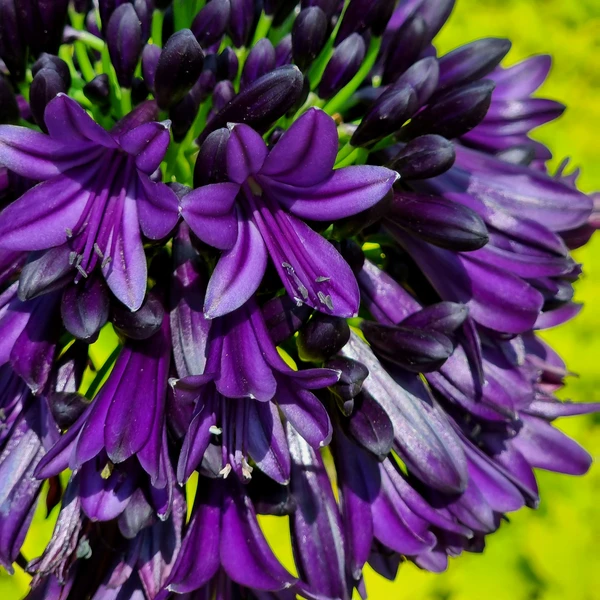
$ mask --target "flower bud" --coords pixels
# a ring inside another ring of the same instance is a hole
[[[363,61],[366,51],[366,47],[363,37],[357,33],[353,33],[335,48],[332,56],[327,65],[320,82],[318,91],[321,98],[328,99],[332,97],[346,85],[357,73]]]
[[[227,104],[232,100],[235,95],[235,90],[232,82],[228,80],[224,80],[217,83],[213,92],[213,107],[216,112],[220,111]]]
[[[113,306],[111,320],[117,332],[126,337],[136,340],[144,340],[149,338],[160,329],[165,313],[163,306],[159,299],[153,294],[149,294],[145,299],[140,309],[135,312],[131,312],[123,305]]]
[[[230,0],[230,10],[229,33],[235,47],[242,47],[247,45],[254,20],[254,4],[253,0]]]
[[[403,137],[408,138],[430,133],[435,133],[449,139],[458,137],[466,133],[478,125],[484,118],[489,108],[495,84],[489,80],[484,80],[468,84],[452,90],[442,96],[419,112],[403,130]]]
[[[160,108],[167,109],[180,101],[196,82],[201,74],[204,60],[204,53],[192,33],[189,29],[183,29],[172,35],[167,41],[161,54],[156,68],[154,84],[156,100]]]
[[[73,266],[69,260],[71,252],[67,245],[62,245],[48,250],[31,252],[19,278],[18,297],[23,302],[61,288],[73,279]]]
[[[64,291],[61,304],[61,316],[66,329],[76,338],[90,342],[95,341],[100,330],[108,321],[110,302],[108,289],[102,278],[98,276],[92,276],[76,284],[70,285]]]
[[[20,115],[19,108],[16,97],[13,91],[12,87],[7,78],[0,74],[0,124],[15,124],[18,122]]]
[[[435,37],[449,17],[453,9],[456,0],[436,0],[430,1],[420,2],[417,12],[423,19],[427,26],[428,37],[427,44]]]
[[[392,448],[394,440],[394,427],[388,414],[375,398],[368,393],[358,394],[353,401],[353,411],[346,425],[348,433],[364,448],[382,460],[388,455]]]
[[[335,354],[344,347],[350,337],[350,329],[345,319],[317,313],[313,317],[299,332],[297,342],[300,358],[306,361],[322,361]]]
[[[410,141],[392,160],[387,166],[399,173],[404,180],[425,179],[438,176],[448,170],[454,164],[455,158],[454,145],[443,137],[435,135],[425,135]]]
[[[206,48],[220,41],[226,30],[230,20],[231,9],[230,0],[212,0],[203,7],[194,19],[190,28],[200,45],[204,48]]]
[[[134,0],[133,4],[135,12],[137,14],[141,24],[142,39],[144,44],[146,44],[150,37],[151,30],[153,9],[154,9],[153,0]]]
[[[490,38],[484,38],[458,48],[442,57],[438,60],[440,72],[438,91],[446,90],[451,87],[470,83],[488,75],[500,62],[510,50],[511,43],[508,39]]]
[[[0,0],[0,57],[4,62],[10,73],[13,77],[20,81],[23,77],[25,72],[26,54],[26,46],[19,26],[16,5],[16,0]]]
[[[328,19],[332,17],[340,5],[339,0],[302,0],[301,4],[301,8],[304,9],[312,6],[316,6],[320,8],[327,15]]]
[[[293,25],[292,32],[292,54],[294,61],[301,70],[305,70],[312,63],[323,47],[327,39],[328,27],[328,22],[325,14],[318,6],[313,6],[302,10],[296,18]]]
[[[273,21],[272,23],[273,27],[278,27],[284,23],[289,16],[295,9],[297,4],[297,0],[273,0],[269,2],[272,6],[269,8],[274,12],[270,13],[265,10],[266,14],[273,14]]]
[[[479,215],[468,207],[439,196],[431,196],[402,191],[394,195],[393,203],[387,216],[397,226],[434,245],[456,251],[471,251],[483,247],[489,239],[485,224]]]
[[[48,52],[52,54],[56,54],[62,41],[63,32],[69,0],[32,0],[28,1],[15,0],[21,30],[32,54],[37,57],[41,52]]]
[[[169,118],[171,121],[171,130],[175,141],[179,143],[183,140],[193,123],[199,108],[199,105],[191,92],[185,95],[179,102],[170,108],[169,113]]]
[[[110,57],[116,73],[119,84],[127,89],[131,87],[135,70],[143,48],[142,25],[132,4],[124,4],[115,9],[108,22],[106,37]]]
[[[276,60],[276,67],[278,67],[292,63],[292,38],[291,34],[288,34],[282,38],[275,48]]]
[[[330,388],[335,394],[338,400],[342,400],[338,404],[343,413],[347,415],[353,411],[353,399],[360,393],[364,381],[369,374],[368,369],[361,363],[352,359],[338,356],[324,364],[325,368],[337,370],[341,372],[339,381]]]
[[[400,325],[417,329],[431,330],[446,334],[454,333],[465,321],[468,315],[468,310],[467,306],[463,304],[445,301],[434,304],[423,309],[409,316],[400,323]]]
[[[407,69],[398,79],[394,87],[405,85],[410,85],[414,89],[418,99],[419,106],[426,104],[436,90],[439,80],[439,67],[436,59],[432,57],[428,57],[419,61]]]
[[[274,122],[286,113],[295,103],[303,89],[304,78],[297,67],[290,65],[273,70],[257,80],[232,99],[211,121],[207,126],[199,139],[201,143],[209,134],[216,129],[227,126],[227,123],[246,123],[259,132],[264,131]]]
[[[228,181],[226,158],[226,149],[230,134],[228,128],[222,128],[215,131],[208,136],[201,146],[196,161],[194,172],[194,187],[200,187],[206,185]]]
[[[261,39],[253,46],[248,55],[242,73],[240,83],[240,89],[244,89],[253,82],[271,71],[275,68],[275,50],[269,39]]]
[[[69,68],[65,61],[58,57],[47,53],[42,53],[32,67],[32,74],[34,78],[42,68],[46,68],[54,70],[58,72],[64,82],[67,91],[71,85],[71,76]]]
[[[450,356],[453,351],[453,343],[444,335],[434,331],[424,331],[412,328],[382,325],[374,322],[363,321],[361,328],[367,340],[377,354],[383,358],[401,367],[410,371],[423,373],[438,370]]]
[[[146,44],[142,52],[142,72],[144,81],[150,90],[154,90],[154,82],[156,70],[161,53],[161,48],[153,44]]]
[[[406,20],[398,30],[391,34],[389,44],[389,51],[385,59],[384,68],[382,78],[382,83],[386,84],[395,82],[401,74],[405,72],[419,57],[426,44],[427,38],[427,29],[425,21],[418,15],[414,15]]]
[[[218,55],[217,62],[217,80],[234,80],[238,74],[239,66],[239,61],[235,53],[232,48],[227,47]]]
[[[354,32],[361,33],[370,28],[373,34],[378,37],[382,35],[394,11],[395,3],[388,0],[351,0],[345,14],[335,41],[336,45],[340,43]]]
[[[271,338],[275,344],[279,344],[289,338],[305,324],[313,311],[310,306],[303,304],[299,306],[289,295],[285,294],[273,298],[266,303],[262,309],[263,317],[268,328]]]
[[[414,114],[418,107],[417,96],[413,87],[409,85],[399,85],[388,89],[381,95],[363,119],[351,138],[351,144],[355,146],[365,146],[373,143],[400,129],[405,122]]]
[[[33,117],[43,131],[47,131],[44,119],[44,114],[47,104],[59,93],[65,93],[68,91],[63,79],[56,70],[48,68],[44,68],[38,71],[31,84],[30,91],[30,105]]]
[[[92,103],[102,107],[108,106],[110,103],[110,85],[108,75],[103,73],[103,74],[98,75],[84,86],[83,91],[84,94]]]

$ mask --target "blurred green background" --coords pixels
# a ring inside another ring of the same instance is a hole
[[[396,582],[389,582],[366,569],[367,588],[371,599],[420,600],[600,600],[600,417],[562,419],[558,426],[585,446],[598,461],[585,478],[575,478],[549,473],[539,473],[541,504],[537,512],[525,509],[513,515],[490,540],[483,555],[465,555],[452,561],[446,574],[436,575],[420,571],[410,563],[403,565]],[[441,53],[463,43],[485,36],[509,37],[514,43],[506,63],[510,64],[536,53],[551,53],[555,61],[550,78],[541,91],[541,95],[565,102],[570,107],[563,117],[537,131],[536,137],[550,146],[555,155],[554,165],[567,156],[584,170],[578,184],[585,192],[600,190],[600,144],[597,139],[600,122],[600,0],[459,0],[450,21],[436,41]],[[600,238],[599,234],[588,246],[576,253],[576,258],[585,265],[584,274],[576,289],[576,298],[587,305],[576,320],[558,329],[545,332],[544,336],[565,358],[570,369],[580,375],[570,379],[561,397],[584,401],[600,401],[600,312],[594,304],[600,289]],[[27,559],[33,558],[51,535],[54,519],[45,520],[42,505],[23,550]],[[0,598],[10,600],[21,598],[26,594],[28,577],[18,569],[14,578],[0,571]],[[268,535],[277,552],[288,556],[286,540],[275,534],[283,524],[266,521]]]

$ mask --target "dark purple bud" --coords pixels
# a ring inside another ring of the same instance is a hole
[[[373,34],[378,37],[382,35],[393,12],[395,7],[395,3],[389,0],[351,0],[345,14],[336,38],[336,44],[340,43],[354,32],[361,33],[370,28]]]
[[[187,93],[179,102],[170,108],[169,113],[169,118],[171,121],[171,130],[175,141],[179,143],[183,140],[193,123],[199,108],[199,104],[191,93]]]
[[[495,84],[490,80],[484,80],[466,85],[448,92],[426,107],[412,119],[410,123],[403,129],[403,136],[408,137],[414,137],[429,133],[435,133],[449,139],[458,137],[466,133],[478,125],[484,118],[489,108]]]
[[[63,293],[61,307],[61,315],[65,328],[74,336],[79,339],[92,342],[96,339],[98,333],[108,320],[110,304],[109,293],[102,277],[91,276],[75,285],[69,285]]]
[[[161,53],[161,48],[152,44],[146,44],[142,53],[142,72],[144,80],[150,90],[154,90],[154,82],[156,70]]]
[[[373,106],[365,116],[351,138],[351,144],[355,146],[365,146],[373,143],[399,130],[402,126],[414,113],[418,107],[418,99],[413,87],[407,84],[387,89],[377,100]]]
[[[161,54],[156,68],[154,84],[156,101],[163,110],[169,108],[181,100],[197,81],[202,71],[204,59],[204,54],[190,29],[183,29],[172,35],[167,41]]]
[[[280,516],[286,516],[294,513],[297,506],[295,498],[290,492],[289,486],[280,484],[276,482],[261,471],[257,469],[253,471],[251,480],[246,485],[246,490],[252,501],[257,514]]]
[[[453,352],[453,344],[445,335],[432,331],[423,331],[411,328],[381,325],[370,321],[363,321],[361,328],[367,340],[377,354],[383,358],[405,369],[415,372],[431,372],[439,369]]]
[[[20,81],[25,73],[26,53],[26,46],[19,26],[16,5],[16,0],[0,0],[0,58],[3,60],[11,75]]]
[[[309,322],[300,329],[297,341],[298,348],[301,359],[307,361],[322,361],[335,354],[345,346],[349,339],[350,335],[350,330],[346,320],[317,312]]]
[[[96,11],[90,10],[87,14],[85,21],[85,27],[88,32],[102,39],[104,37],[100,29],[96,15]],[[108,17],[102,21],[104,30],[108,22]]]
[[[284,23],[285,21],[295,9],[297,5],[297,0],[275,0],[270,3],[274,6],[273,15],[273,27],[278,27]]]
[[[312,6],[301,11],[294,21],[292,32],[292,54],[294,61],[301,70],[307,69],[322,49],[327,39],[328,27],[327,15],[317,6]]]
[[[148,41],[151,31],[153,4],[153,0],[134,0],[133,4],[136,14],[137,14],[141,24],[142,39],[144,44]]]
[[[282,38],[275,48],[276,60],[276,67],[278,67],[292,63],[292,38],[291,34],[288,34]]]
[[[333,231],[335,239],[343,240],[355,235],[379,221],[388,214],[393,198],[393,192],[391,189],[379,202],[371,207],[355,215],[341,219],[335,222]]]
[[[132,91],[131,95],[132,103],[134,106],[139,104],[147,98],[150,91],[143,79],[138,77],[134,77],[132,84]]]
[[[220,41],[226,30],[230,20],[231,8],[230,0],[213,0],[205,5],[196,16],[193,21],[191,26],[191,30],[198,42],[202,47],[206,48]]]
[[[399,173],[404,180],[425,179],[435,177],[445,172],[454,164],[455,158],[454,144],[442,137],[435,135],[424,135],[411,141],[397,154],[387,166]]]
[[[16,97],[13,91],[12,87],[7,78],[0,74],[0,124],[16,124],[20,117],[20,112]]]
[[[107,106],[110,102],[110,85],[108,75],[103,73],[103,74],[98,75],[84,86],[83,91],[84,94],[92,103],[102,107]]]
[[[57,71],[63,80],[67,90],[71,87],[71,76],[69,68],[65,61],[58,57],[47,53],[42,53],[32,67],[32,74],[34,78],[41,69],[45,68]]]
[[[236,78],[239,68],[239,61],[233,49],[227,46],[219,55],[217,61],[217,80],[233,80]]]
[[[427,29],[425,21],[417,14],[406,20],[400,28],[392,34],[389,43],[389,51],[385,59],[382,81],[383,84],[393,83],[417,60],[426,44],[427,40]]]
[[[246,123],[259,132],[263,132],[273,123],[287,112],[295,103],[302,93],[304,81],[302,74],[296,66],[290,65],[276,69],[260,78],[237,95],[213,118],[199,138],[201,142],[214,130],[222,127],[226,127],[228,123]]]
[[[213,91],[213,107],[216,112],[218,112],[222,109],[232,100],[235,95],[235,89],[232,82],[229,80],[224,80],[217,83]]]
[[[62,40],[69,0],[41,0],[23,1],[19,0],[15,2],[22,31],[32,53],[35,57],[42,52],[57,53]]]
[[[302,0],[301,5],[302,10],[311,6],[317,6],[324,11],[328,18],[331,18],[340,6],[340,2],[337,0]]]
[[[456,251],[471,251],[483,247],[489,240],[487,229],[481,217],[471,209],[458,203],[439,196],[431,196],[402,191],[395,194],[394,198],[388,217],[395,225],[432,244]]]
[[[144,42],[142,35],[142,26],[138,16],[132,4],[124,4],[115,9],[108,22],[106,38],[111,60],[115,70],[119,84],[123,87],[130,88],[132,84],[133,76],[143,48]]]
[[[203,143],[198,154],[194,170],[194,187],[200,187],[215,183],[220,183],[228,181],[227,167],[226,162],[226,149],[230,134],[228,128],[221,128],[210,134]]]
[[[401,326],[417,329],[422,329],[431,330],[446,334],[454,333],[465,321],[468,315],[468,309],[464,304],[449,302],[441,302],[436,304],[429,306],[409,316],[401,322]]]
[[[408,85],[414,88],[418,99],[419,106],[423,106],[431,97],[437,88],[439,79],[439,67],[436,59],[432,57],[427,57],[414,64],[401,75],[393,87]]]
[[[347,432],[364,448],[382,460],[391,451],[394,440],[394,430],[391,420],[381,405],[368,394],[358,394],[354,401],[354,409],[346,424]]]
[[[269,39],[261,39],[253,46],[248,55],[242,73],[240,83],[240,89],[244,89],[252,83],[275,68],[275,50]]]
[[[357,73],[363,61],[366,51],[366,47],[363,37],[357,33],[353,33],[340,44],[335,49],[332,56],[327,65],[319,85],[319,96],[324,99],[329,99],[345,86]]]
[[[106,30],[109,21],[111,16],[117,7],[123,4],[127,3],[131,3],[130,0],[98,0],[98,7],[100,16],[100,20],[102,25],[103,30]],[[96,20],[95,18],[94,11],[90,11],[88,14],[88,19]]]
[[[351,268],[355,275],[359,273],[363,267],[365,258],[362,248],[354,240],[345,238],[340,244],[340,251],[345,260]]]
[[[508,39],[494,38],[484,38],[458,48],[442,57],[438,60],[440,72],[439,91],[445,90],[452,87],[473,82],[486,76],[494,69],[507,54],[511,47],[511,43]]]
[[[275,344],[279,344],[292,336],[295,332],[299,330],[308,319],[312,313],[312,308],[304,304],[299,306],[289,295],[285,294],[284,295],[273,298],[266,303],[262,309],[263,317],[268,328],[271,338]]]
[[[428,43],[435,37],[449,17],[453,9],[456,0],[437,0],[435,1],[429,1],[421,2],[418,9],[418,13],[424,20],[427,26],[428,36]]]
[[[145,299],[141,307],[138,311],[134,312],[129,311],[124,305],[119,305],[113,306],[111,318],[113,325],[118,332],[126,337],[135,340],[146,340],[160,330],[165,314],[163,306],[159,299],[153,294],[149,294]]]
[[[32,114],[36,122],[45,133],[47,130],[44,120],[44,115],[47,104],[60,93],[66,93],[67,89],[63,80],[56,70],[44,68],[38,72],[31,83],[30,92],[30,105]]]
[[[248,43],[250,34],[254,20],[254,4],[253,0],[230,0],[230,10],[231,8],[229,27],[229,33],[233,42],[236,47],[240,47],[244,46]]]
[[[43,251],[32,252],[28,257],[27,262],[23,268],[19,280],[18,296],[21,301],[26,301],[55,290],[61,289],[65,284],[73,278],[73,267],[70,260],[70,250],[67,245],[63,245]]]
[[[330,388],[335,394],[340,408],[345,415],[351,414],[354,407],[353,399],[360,393],[364,381],[369,374],[368,369],[361,363],[352,359],[343,357],[336,357],[324,364],[325,368],[337,370],[341,372],[340,380]]]
[[[82,395],[76,392],[54,392],[49,395],[48,402],[54,419],[60,429],[67,429],[73,425],[89,405],[89,401]]]

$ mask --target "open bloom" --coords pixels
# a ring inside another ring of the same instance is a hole
[[[288,294],[299,303],[305,303],[323,312],[344,317],[354,316],[359,308],[358,289],[350,268],[329,242],[300,219],[328,222],[359,213],[380,201],[398,177],[394,172],[382,167],[356,166],[333,170],[337,152],[337,134],[334,120],[319,109],[310,109],[292,125],[271,150],[254,130],[243,124],[232,127],[226,150],[227,173],[231,183],[218,183],[202,187],[186,195],[182,201],[182,215],[199,239],[225,250],[216,267],[208,287],[205,308],[206,315],[211,318],[225,314],[241,306],[258,288],[267,267],[267,256],[270,256]]]
[[[17,174],[42,182],[27,192],[3,211],[0,217],[0,248],[29,251],[61,247],[68,256],[75,281],[87,278],[97,265],[115,296],[133,311],[142,305],[146,289],[147,269],[141,234],[153,239],[160,239],[170,232],[177,220],[177,198],[166,185],[151,180],[150,176],[159,166],[169,142],[168,123],[147,122],[139,124],[135,117],[122,123],[110,133],[101,128],[75,101],[60,93],[46,108],[45,119],[48,136],[22,127],[6,125],[0,126],[0,162]]]

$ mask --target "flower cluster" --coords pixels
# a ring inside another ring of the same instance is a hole
[[[511,48],[507,39],[479,39],[440,57],[432,41],[452,11],[453,0],[160,1],[156,0],[0,0],[0,564],[11,572],[16,561],[32,575],[30,598],[295,598],[350,599],[356,589],[365,598],[364,564],[393,579],[402,560],[436,572],[463,551],[479,552],[508,512],[539,503],[534,468],[581,475],[590,467],[590,455],[551,424],[556,417],[594,412],[600,406],[560,402],[554,396],[568,372],[561,360],[535,333],[576,316],[572,285],[582,270],[568,252],[588,241],[599,222],[592,198],[577,191],[574,176],[547,172],[548,149],[529,138],[530,130],[560,115],[564,106],[532,95],[548,74],[550,59],[538,56],[506,69],[499,64]],[[48,509],[60,506],[53,537],[38,558],[20,552],[46,480]],[[281,566],[261,530],[259,515],[277,515],[291,534],[295,573]]]

